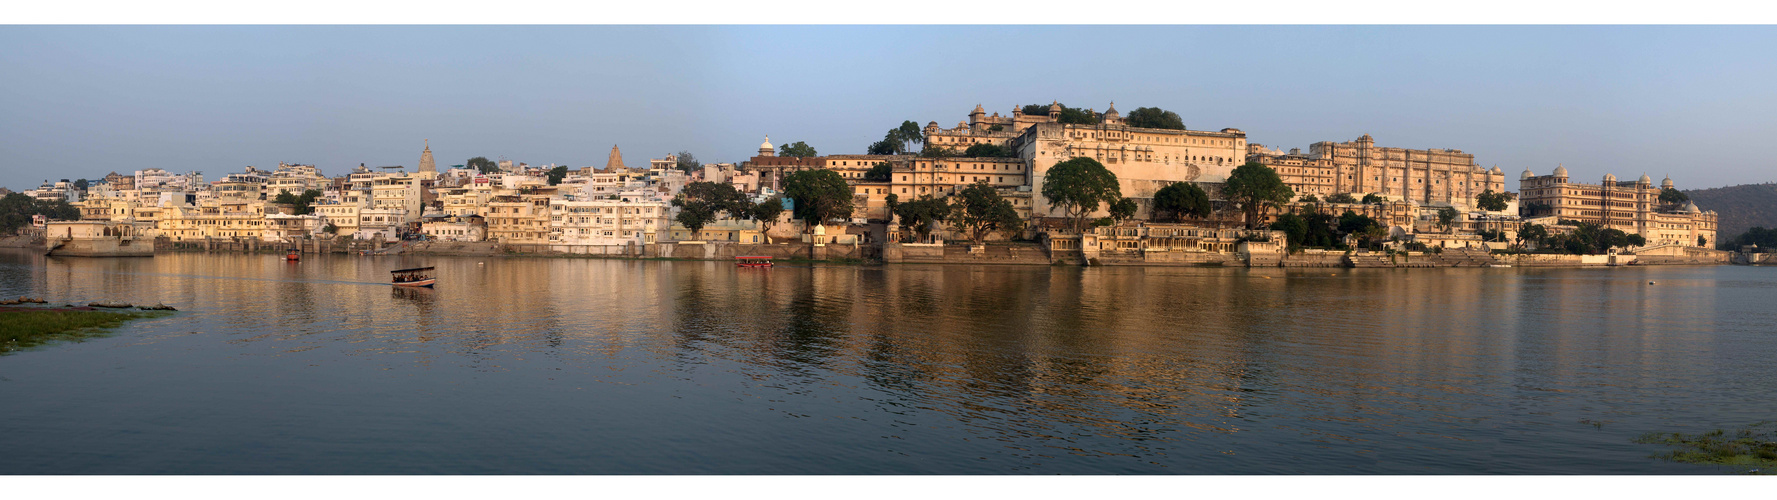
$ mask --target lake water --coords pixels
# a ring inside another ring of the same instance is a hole
[[[917,473],[1716,474],[1727,470],[1649,459],[1662,449],[1630,441],[1649,431],[1699,431],[1777,418],[1777,267],[1699,267],[1564,269],[1315,270],[901,265],[738,268],[729,263],[576,259],[316,256],[291,264],[276,256],[181,254],[131,259],[50,258],[0,249],[0,297],[42,296],[56,303],[115,300],[176,305],[181,313],[131,324],[102,339],[55,344],[0,358],[0,474],[268,473],[272,474],[603,473]],[[436,290],[390,289],[389,269],[437,265]]]

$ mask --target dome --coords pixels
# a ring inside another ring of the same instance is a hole
[[[982,105],[978,104],[970,114],[986,114],[986,112],[982,106]]]
[[[1617,181],[1616,177],[1612,174],[1606,173],[1603,178],[1603,182],[1608,183],[1613,183]]]
[[[1534,177],[1534,173],[1528,168],[1521,173],[1520,179],[1523,180],[1528,179]]]
[[[1492,168],[1489,171],[1490,174],[1503,175],[1503,171],[1497,165]]]
[[[1062,111],[1062,107],[1059,105],[1058,101],[1053,101],[1049,109],[1050,113],[1058,113]]]
[[[1639,179],[1638,183],[1645,184],[1651,184],[1652,182],[1651,177],[1644,173]]]
[[[767,135],[765,141],[760,145],[759,150],[773,150],[776,148],[769,142],[769,138]]]
[[[1555,170],[1553,175],[1560,177],[1568,177],[1568,171],[1563,166],[1558,164],[1558,166]]]
[[[1668,175],[1662,182],[1661,184],[1663,188],[1671,188],[1675,185]]]
[[[1682,209],[1686,213],[1700,213],[1700,209],[1696,206],[1694,202],[1687,202],[1686,206]]]
[[[1113,100],[1107,110],[1103,113],[1107,115],[1111,115],[1118,114],[1114,107],[1114,101]]]

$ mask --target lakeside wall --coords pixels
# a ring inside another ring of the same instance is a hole
[[[490,242],[390,242],[355,240],[303,240],[293,245],[255,240],[218,239],[175,242],[163,237],[154,240],[154,252],[280,253],[294,247],[305,253],[488,256],[526,256],[620,258],[659,258],[697,260],[729,260],[742,255],[768,256],[780,260],[820,260],[907,263],[1049,265],[1083,265],[1080,253],[1065,250],[1060,256],[1040,244],[1028,242],[1002,242],[976,247],[955,244],[815,245],[804,242],[745,244],[730,242],[672,242],[641,245],[583,245],[505,244]],[[1308,250],[1288,254],[1273,253],[1267,248],[1245,249],[1241,252],[1169,251],[1103,252],[1092,258],[1094,264],[1112,266],[1227,266],[1352,268],[1484,267],[1497,264],[1518,267],[1581,267],[1627,265],[1777,265],[1777,254],[1746,254],[1691,247],[1669,247],[1639,254],[1601,255],[1495,254],[1459,249],[1437,253],[1415,252],[1392,255],[1379,253]],[[24,248],[44,251],[44,240],[34,235],[0,237],[0,248]]]

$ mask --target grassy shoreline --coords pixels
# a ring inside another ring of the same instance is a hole
[[[166,316],[172,313],[164,311],[115,311],[81,310],[27,307],[0,308],[0,356],[45,344],[60,341],[79,341],[103,336],[111,329],[133,320]]]

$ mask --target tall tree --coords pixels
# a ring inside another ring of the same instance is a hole
[[[912,150],[911,144],[924,144],[924,139],[923,132],[920,126],[915,122],[909,120],[903,122],[900,126],[890,132],[890,136],[902,142],[899,152],[904,153]]]
[[[1010,237],[1022,231],[1024,224],[1011,202],[1000,195],[997,189],[983,181],[972,184],[952,197],[951,211],[948,217],[956,230],[967,235],[973,245],[982,245],[987,235],[1000,231]]]
[[[890,155],[901,154],[897,148],[893,140],[886,138],[871,144],[867,148],[867,154],[876,155]]]
[[[1058,123],[1069,124],[1095,125],[1101,122],[1101,114],[1091,111],[1075,108],[1069,108],[1064,106],[1057,120]]]
[[[1245,215],[1247,229],[1257,228],[1260,215],[1266,207],[1275,207],[1287,203],[1294,195],[1293,191],[1286,185],[1272,168],[1255,162],[1247,162],[1232,171],[1225,182],[1222,190],[1225,198],[1240,205]]]
[[[291,193],[288,191],[282,191],[273,199],[273,203],[282,204],[287,204],[293,207],[295,215],[306,215],[314,213],[313,202],[324,195],[321,191],[313,189],[308,189],[299,195]]]
[[[689,173],[701,168],[701,164],[692,153],[687,150],[683,150],[676,154],[676,161],[675,168],[682,171]]]
[[[1157,191],[1154,197],[1153,217],[1156,221],[1167,222],[1180,222],[1186,217],[1201,218],[1208,217],[1212,212],[1212,205],[1207,193],[1201,187],[1189,182],[1174,182]]]
[[[1675,208],[1691,200],[1688,195],[1674,188],[1663,188],[1658,196],[1658,201],[1667,208]]]
[[[1437,212],[1437,227],[1444,229],[1449,229],[1455,220],[1460,214],[1458,210],[1453,207],[1442,207]]]
[[[792,200],[796,217],[805,221],[810,231],[817,225],[825,224],[829,220],[837,218],[849,218],[854,209],[852,189],[838,173],[830,169],[794,171],[785,178],[783,195]]]
[[[1271,225],[1271,229],[1284,232],[1289,246],[1305,246],[1307,236],[1309,228],[1307,220],[1301,216],[1293,213],[1284,213],[1279,215]]]
[[[548,171],[546,175],[547,184],[552,186],[559,185],[568,173],[568,167],[564,165],[555,167]]]
[[[1112,225],[1126,221],[1134,217],[1139,209],[1138,202],[1131,198],[1122,198],[1108,205],[1108,217],[1103,220],[1104,225]]]
[[[767,243],[770,243],[769,229],[773,226],[784,211],[782,198],[779,196],[774,196],[752,206],[752,217],[760,223],[762,233],[766,233]]]
[[[888,162],[879,162],[866,172],[864,177],[866,181],[875,182],[888,182],[892,180],[892,165]]]
[[[1013,152],[1006,148],[998,145],[990,144],[976,144],[969,147],[961,156],[968,157],[981,158],[992,157],[997,158],[1014,156]]]
[[[1055,207],[1061,209],[1065,217],[1073,219],[1075,231],[1085,232],[1087,216],[1096,211],[1100,205],[1114,203],[1121,198],[1119,182],[1115,175],[1094,159],[1083,157],[1077,157],[1055,164],[1046,173],[1041,194]]]
[[[466,168],[474,169],[484,174],[496,172],[499,170],[496,162],[490,160],[485,157],[479,156],[468,159],[465,163]]]
[[[814,148],[802,141],[780,145],[780,150],[779,155],[786,157],[814,157],[819,155]]]
[[[1509,202],[1515,197],[1510,193],[1496,193],[1490,190],[1485,190],[1477,196],[1477,207],[1489,211],[1502,211],[1507,209]]]
[[[728,184],[702,181],[688,183],[673,200],[672,205],[680,208],[680,212],[674,219],[689,230],[692,238],[697,238],[702,228],[719,219],[723,213],[734,219],[753,216],[747,197]]]
[[[1184,130],[1185,126],[1178,114],[1158,108],[1138,107],[1127,116],[1125,120],[1129,126],[1135,127]]]
[[[924,195],[913,201],[898,203],[894,208],[894,212],[899,218],[899,223],[904,231],[910,231],[923,240],[933,230],[933,225],[944,220],[950,216],[951,209],[949,204],[945,198],[934,198],[929,195]]]

